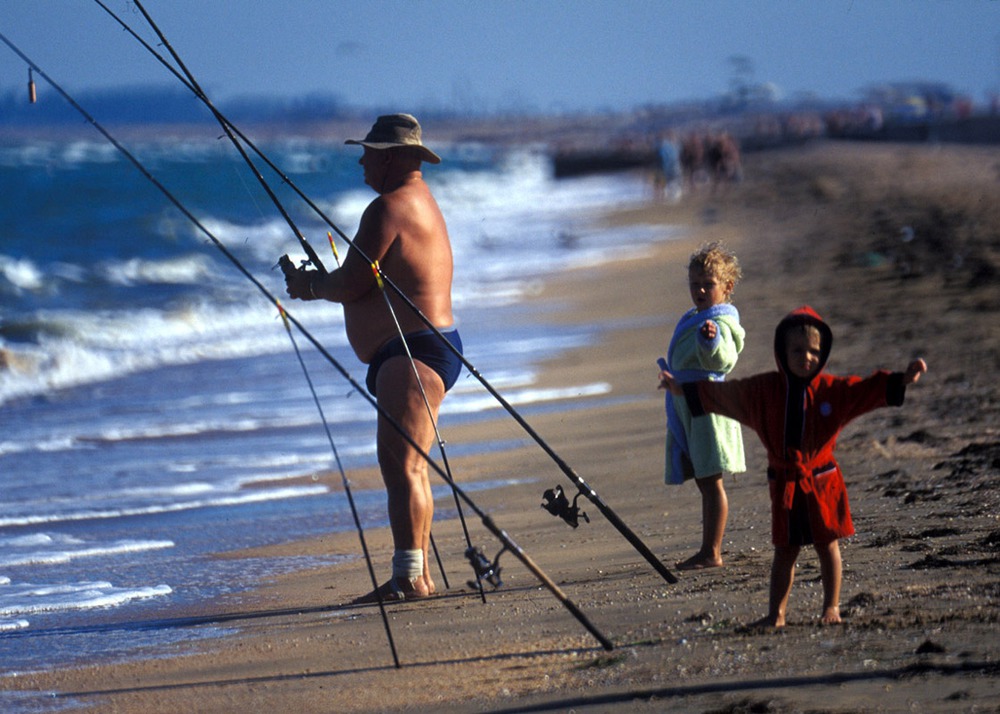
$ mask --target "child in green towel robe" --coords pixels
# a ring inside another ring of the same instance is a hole
[[[728,515],[728,500],[723,484],[723,472],[742,472],[746,470],[741,428],[736,421],[716,415],[693,417],[685,401],[668,393],[666,397],[667,419],[665,481],[669,484],[679,484],[694,477],[701,494],[703,527],[701,547],[697,553],[676,565],[681,571],[722,566],[721,546]],[[738,311],[729,301],[741,274],[738,259],[718,243],[710,243],[692,255],[688,265],[689,287],[694,307],[681,318],[673,334],[666,361],[660,360],[661,367],[682,382],[706,379],[720,381],[734,368],[744,343],[745,332],[740,324]]]

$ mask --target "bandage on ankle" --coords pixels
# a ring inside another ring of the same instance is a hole
[[[396,550],[393,555],[392,562],[392,573],[394,578],[405,578],[411,580],[421,577],[423,574],[423,552],[419,549],[411,550]]]

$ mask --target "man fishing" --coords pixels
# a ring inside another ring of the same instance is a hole
[[[349,140],[345,143],[361,145],[364,181],[379,194],[364,211],[359,228],[342,266],[329,274],[311,270],[289,271],[285,278],[288,296],[304,300],[326,299],[343,305],[347,337],[358,358],[369,366],[365,384],[380,406],[377,429],[377,455],[388,498],[388,513],[394,545],[391,579],[376,590],[357,599],[356,603],[418,599],[437,592],[428,567],[433,505],[426,458],[393,426],[393,420],[426,454],[435,441],[437,416],[446,391],[455,384],[463,362],[404,300],[381,289],[373,263],[380,267],[383,273],[460,352],[462,348],[452,313],[451,293],[453,257],[445,220],[421,173],[421,162],[437,164],[441,159],[423,144],[420,125],[411,114],[381,115],[363,140]]]

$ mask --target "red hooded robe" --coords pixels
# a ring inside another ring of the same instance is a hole
[[[865,379],[857,376],[839,377],[823,373],[832,345],[832,330],[812,308],[804,306],[787,315],[776,327],[774,349],[778,371],[722,382],[702,381],[683,385],[692,414],[716,413],[735,419],[756,432],[768,453],[768,474],[772,508],[772,541],[777,546],[830,542],[854,533],[843,476],[834,456],[835,441],[843,427],[857,417],[882,406],[900,406],[905,396],[903,374],[879,370]],[[799,379],[790,373],[786,364],[785,336],[790,326],[806,323],[816,326],[821,336],[821,362],[815,374],[810,380]]]

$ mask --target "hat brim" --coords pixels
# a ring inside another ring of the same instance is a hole
[[[423,161],[434,164],[439,164],[442,160],[437,154],[421,144],[407,144],[392,142],[372,142],[360,140],[346,140],[344,144],[351,145],[358,145],[377,150],[384,150],[392,148],[407,148],[415,150],[421,157]]]

